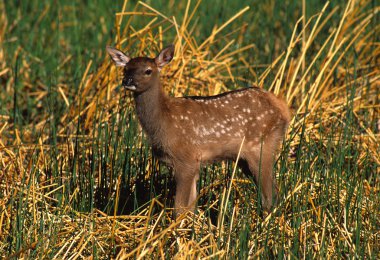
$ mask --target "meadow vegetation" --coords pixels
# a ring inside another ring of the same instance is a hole
[[[380,141],[380,80],[379,7],[374,0],[325,1],[254,1],[250,4],[246,1],[99,1],[0,1],[0,255],[8,259],[57,259],[202,258],[355,258],[378,259],[380,255]],[[162,71],[163,88],[173,96],[196,95],[211,95],[234,89],[255,85],[281,95],[292,109],[293,118],[275,165],[275,172],[279,190],[279,203],[271,214],[261,214],[255,184],[237,169],[234,162],[226,162],[202,167],[199,183],[198,212],[184,215],[174,221],[172,214],[174,183],[170,170],[155,159],[136,118],[131,94],[121,88],[122,71],[114,66],[105,51],[106,44],[125,50],[131,56],[154,56],[168,43],[174,43],[176,49],[174,61]]]

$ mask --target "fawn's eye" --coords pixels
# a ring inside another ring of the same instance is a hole
[[[145,75],[151,75],[152,71],[152,69],[149,69],[145,70]]]

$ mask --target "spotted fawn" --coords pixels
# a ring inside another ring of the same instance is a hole
[[[256,87],[247,88],[228,92],[214,96],[181,97],[177,98],[166,95],[163,91],[159,76],[162,68],[172,60],[174,53],[174,46],[169,46],[161,51],[157,57],[153,58],[144,57],[130,58],[121,51],[111,47],[106,47],[107,51],[116,65],[124,67],[123,87],[133,92],[137,116],[150,141],[154,154],[163,162],[173,169],[176,183],[175,208],[176,215],[189,210],[194,210],[197,193],[196,185],[201,165],[227,159],[236,159],[240,149],[240,157],[239,164],[246,175],[253,175],[256,184],[260,186],[262,207],[269,212],[277,199],[277,189],[275,179],[272,174],[275,154],[280,145],[286,131],[290,118],[290,112],[285,102],[271,93]]]

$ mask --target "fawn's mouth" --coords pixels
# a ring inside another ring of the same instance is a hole
[[[136,91],[136,86],[134,85],[124,85],[123,87],[126,89],[134,91],[135,89]]]

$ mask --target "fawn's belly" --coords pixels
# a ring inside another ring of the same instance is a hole
[[[198,151],[199,156],[199,160],[206,163],[211,162],[219,161],[229,159],[235,159],[238,154],[240,145],[238,140],[233,140],[225,141],[222,140],[218,143],[210,143],[205,145],[199,146]]]

